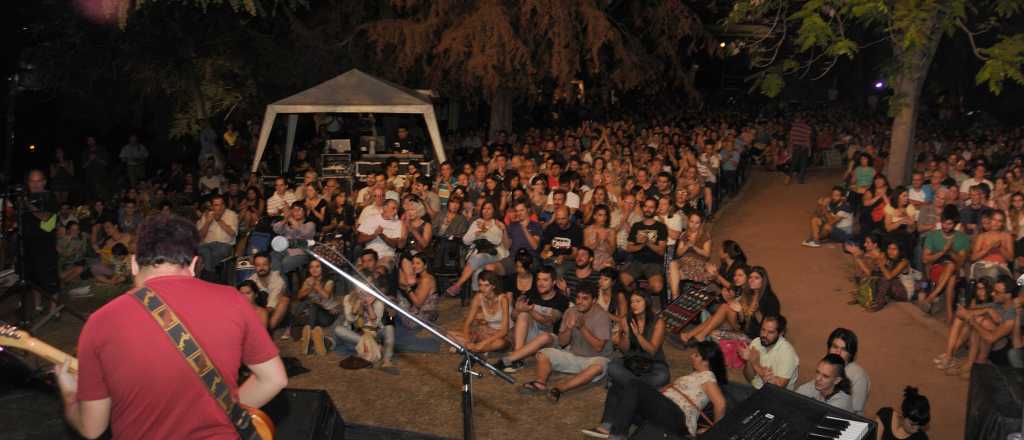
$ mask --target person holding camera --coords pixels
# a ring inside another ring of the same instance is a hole
[[[21,261],[21,276],[29,281],[33,290],[36,310],[40,312],[42,307],[40,293],[54,296],[59,294],[59,284],[56,226],[57,201],[54,195],[46,189],[47,180],[42,170],[34,169],[29,171],[26,178],[26,192],[20,203],[22,204],[21,215],[18,221],[24,255],[24,260]],[[23,300],[23,319],[29,319],[28,307],[31,302]],[[51,302],[50,308],[55,308],[56,304]]]
[[[199,249],[202,265],[203,274],[207,279],[215,272],[217,264],[222,260],[232,255],[238,231],[238,216],[234,211],[227,209],[224,196],[217,194],[210,197],[210,210],[206,211],[196,224],[201,238]]]

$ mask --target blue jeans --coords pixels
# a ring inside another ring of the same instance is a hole
[[[468,258],[467,262],[467,266],[473,269],[473,272],[471,282],[471,288],[474,292],[478,290],[478,276],[484,266],[488,264],[500,261],[500,259],[495,255],[484,253],[477,253]]]
[[[307,264],[309,260],[309,256],[305,254],[292,255],[286,252],[271,252],[271,264],[272,270],[278,271],[283,275],[285,275],[300,268]]]

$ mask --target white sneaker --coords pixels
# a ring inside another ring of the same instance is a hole
[[[85,285],[80,287],[72,289],[68,291],[68,296],[76,298],[89,297],[93,296],[90,285]]]
[[[813,240],[806,240],[800,244],[804,245],[803,246],[815,248],[819,247],[822,245],[818,242]]]
[[[594,429],[582,429],[581,432],[585,437],[591,438],[608,439],[610,434],[603,433]]]

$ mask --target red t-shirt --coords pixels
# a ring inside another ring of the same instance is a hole
[[[112,399],[111,428],[115,438],[145,439],[237,439],[238,435],[227,417],[169,338],[138,300],[126,293],[110,302],[90,316],[80,335],[78,355],[80,369],[78,399],[84,401]],[[237,375],[240,364],[262,364],[278,355],[278,350],[249,303],[235,289],[184,276],[166,276],[147,280],[146,285],[158,293],[184,324],[216,366],[237,398]]]

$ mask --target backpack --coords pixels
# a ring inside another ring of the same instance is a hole
[[[874,312],[879,310],[886,305],[886,301],[883,295],[877,295],[877,289],[878,279],[876,276],[866,277],[860,280],[856,292],[856,302],[870,312]]]

